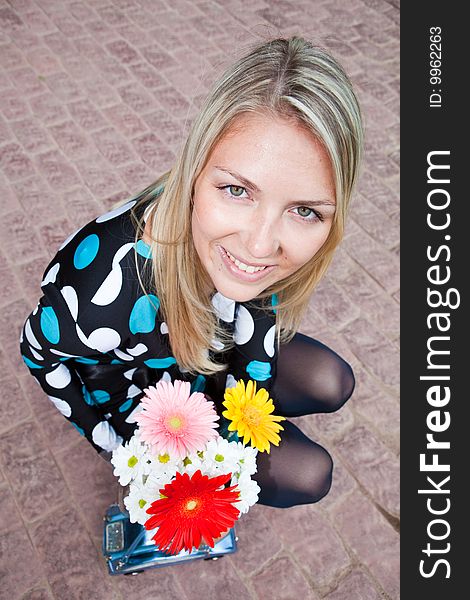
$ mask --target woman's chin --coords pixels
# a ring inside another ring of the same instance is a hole
[[[262,289],[258,287],[233,284],[220,283],[222,284],[215,286],[218,292],[224,296],[233,300],[236,302],[247,302],[254,299],[261,293]]]

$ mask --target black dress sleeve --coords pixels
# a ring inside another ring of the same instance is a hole
[[[33,376],[56,407],[94,447],[96,451],[110,451],[116,448],[122,441],[108,422],[98,410],[74,366],[74,361],[94,364],[100,362],[95,358],[91,358],[98,353],[82,342],[83,333],[71,312],[71,306],[73,312],[73,298],[67,296],[65,290],[60,291],[54,283],[49,282],[43,289],[44,294],[40,299],[38,305],[27,318],[22,331],[20,342],[21,353],[24,361]]]

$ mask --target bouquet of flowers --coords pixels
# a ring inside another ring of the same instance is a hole
[[[202,539],[213,549],[215,540],[234,525],[235,521],[258,501],[259,485],[250,477],[257,472],[256,457],[258,452],[270,452],[270,444],[278,445],[280,441],[278,432],[284,428],[279,424],[285,417],[273,415],[274,407],[267,391],[262,388],[256,391],[256,383],[251,380],[245,385],[241,379],[233,388],[226,388],[224,396],[224,426],[217,432],[219,417],[212,402],[202,392],[190,392],[190,383],[177,380],[173,383],[163,380],[145,390],[140,413],[136,417],[138,426],[132,438],[114,451],[111,461],[120,484],[129,487],[129,494],[123,499],[131,522],[138,522],[154,534],[152,538],[161,551],[175,555],[183,549],[189,551],[200,546]]]

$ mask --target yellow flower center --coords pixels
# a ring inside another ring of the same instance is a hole
[[[180,431],[183,427],[184,426],[184,422],[183,418],[179,415],[173,415],[168,417],[166,422],[169,429],[176,433]]]
[[[132,468],[138,463],[138,459],[137,457],[133,455],[128,460],[128,467]]]
[[[186,507],[187,510],[192,510],[197,506],[197,502],[194,500],[189,500],[191,501],[187,502]]]
[[[249,426],[255,427],[259,426],[262,416],[259,410],[255,407],[251,405],[248,405],[243,412],[244,420]]]
[[[140,499],[139,502],[139,507],[142,508],[147,504],[146,500],[142,499]]]
[[[159,462],[165,464],[169,462],[170,458],[168,453],[164,453],[166,454],[159,455],[158,458]]]

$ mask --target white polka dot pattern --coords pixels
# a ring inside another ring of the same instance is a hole
[[[275,341],[275,335],[276,327],[274,324],[268,331],[265,336],[264,339],[264,348],[266,353],[269,357],[273,357],[275,353],[274,343]]]
[[[69,404],[65,401],[59,398],[51,396],[48,396],[49,399],[56,407],[61,413],[63,415],[66,417],[70,417],[72,413],[72,410]]]
[[[252,338],[255,329],[254,324],[253,318],[249,311],[243,305],[239,305],[238,312],[235,324],[234,336],[234,340],[236,344],[241,345],[246,344]]]
[[[126,423],[135,423],[137,422],[135,418],[143,409],[143,408],[142,404],[139,404],[127,417],[125,420]]]
[[[117,267],[112,269],[94,295],[91,300],[92,303],[96,305],[103,306],[111,304],[118,296],[121,291],[122,285],[122,271],[119,265]]]
[[[142,390],[133,384],[128,388],[127,396],[130,398],[132,398],[142,392]]]
[[[41,351],[42,347],[38,341],[32,330],[30,320],[29,318],[26,322],[24,330],[25,332],[26,338],[31,346]]]
[[[138,344],[132,348],[127,348],[127,352],[134,357],[138,356],[148,351],[148,347],[144,344],[140,343]]]
[[[236,387],[237,382],[233,376],[233,375],[229,373],[226,378],[226,388],[231,388]]]
[[[69,369],[66,368],[64,364],[60,364],[56,369],[49,373],[45,375],[45,379],[50,386],[54,388],[61,389],[65,388],[71,381],[71,375]]]
[[[43,357],[36,351],[31,347],[30,349],[32,354],[36,360],[43,361],[44,361],[44,357]]]
[[[56,280],[56,278],[60,268],[60,265],[61,264],[57,263],[51,267],[44,278],[41,284],[41,287],[43,287],[49,283],[54,283]]]
[[[123,373],[124,377],[129,380],[132,380],[133,375],[137,368],[133,368],[133,369],[128,370]]]
[[[134,245],[133,243],[125,244],[116,252],[112,262],[112,269],[106,277],[94,295],[91,300],[92,303],[101,306],[109,305],[117,298],[121,291],[123,279],[122,270],[119,262],[124,258]]]
[[[232,322],[234,319],[235,301],[226,297],[219,292],[216,292],[212,298],[211,301],[217,315],[220,319],[226,322]]]
[[[96,219],[96,223],[102,223],[106,221],[110,220],[124,213],[132,208],[136,204],[136,200],[131,200],[123,205],[106,213],[102,215]]]
[[[71,358],[73,357],[74,358],[79,357],[79,355],[76,355],[65,353],[55,349],[50,349],[50,352],[59,356]]]
[[[114,351],[115,355],[121,360],[127,361],[131,361],[135,358],[134,357],[116,348]]]
[[[100,447],[107,451],[113,451],[121,444],[123,440],[121,436],[118,436],[114,430],[107,421],[102,421],[94,427],[92,434],[92,439],[95,444]]]
[[[160,380],[161,381],[171,382],[171,377],[167,370],[165,371],[161,377]]]
[[[115,330],[111,328],[106,327],[102,327],[95,330],[90,334],[88,338],[90,347],[95,349],[101,352],[107,352],[114,349],[118,347],[121,341],[119,333]]]
[[[61,289],[61,293],[65,301],[74,320],[76,321],[78,317],[78,298],[77,293],[72,286],[65,286]]]

